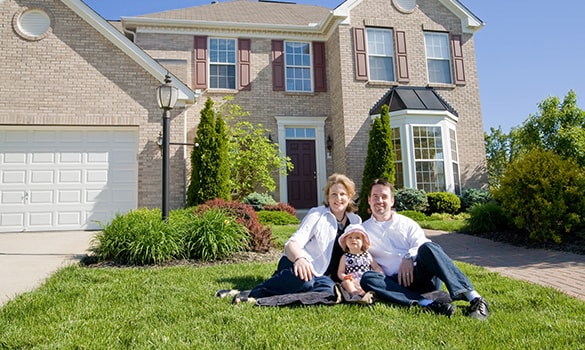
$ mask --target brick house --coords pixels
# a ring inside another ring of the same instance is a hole
[[[0,164],[14,166],[0,182],[3,197],[0,228],[16,229],[20,219],[27,230],[34,230],[27,207],[31,207],[34,184],[25,184],[29,172],[45,181],[63,176],[63,165],[55,160],[65,154],[60,147],[87,150],[73,154],[78,158],[93,158],[104,164],[116,162],[119,147],[128,148],[127,157],[94,175],[91,163],[81,165],[73,172],[124,183],[107,198],[108,186],[88,190],[84,184],[71,191],[54,182],[52,195],[35,193],[37,199],[53,200],[56,208],[51,214],[32,212],[37,219],[69,217],[56,205],[60,197],[73,201],[89,197],[108,208],[102,217],[134,207],[160,207],[160,153],[155,145],[162,118],[153,94],[168,69],[181,92],[180,104],[172,111],[171,142],[193,142],[202,104],[195,101],[211,98],[219,104],[227,94],[250,115],[250,120],[271,130],[270,136],[295,163],[295,170],[287,177],[280,177],[274,197],[301,209],[316,205],[323,200],[321,191],[328,175],[334,172],[346,173],[360,186],[371,124],[384,103],[390,106],[398,174],[396,186],[416,187],[431,191],[449,191],[459,193],[461,189],[486,186],[485,153],[473,34],[485,24],[458,0],[347,0],[333,10],[313,5],[256,1],[214,1],[206,5],[151,14],[108,23],[78,0],[4,0],[0,5],[3,22],[11,24],[0,27],[2,47],[16,48],[3,53],[3,81],[0,85],[0,145],[3,149]],[[177,145],[172,149],[171,207],[182,207],[189,166],[189,147]],[[35,140],[40,150],[50,142],[54,154],[45,156],[54,160],[46,172],[43,164],[17,165],[29,158],[43,158],[26,140]],[[91,208],[84,214],[71,214],[70,218],[80,217],[81,228],[92,228],[87,219],[93,216]],[[116,152],[93,152],[93,144],[107,145]],[[134,198],[119,208],[114,197]],[[135,163],[127,164],[132,154],[137,154]],[[5,214],[7,204],[18,209]],[[65,229],[69,226],[56,224],[52,229]],[[29,103],[14,103],[24,97]],[[124,146],[113,145],[120,138]],[[95,136],[95,142],[82,141]]]

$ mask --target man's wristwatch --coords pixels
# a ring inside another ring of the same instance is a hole
[[[402,257],[404,258],[402,259],[407,259],[414,260],[414,257],[409,253],[408,253]]]

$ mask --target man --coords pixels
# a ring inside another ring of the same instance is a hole
[[[384,274],[373,271],[366,272],[362,277],[361,286],[366,291],[373,291],[379,297],[387,301],[409,306],[418,305],[436,313],[451,316],[455,313],[455,305],[443,299],[432,300],[424,298],[421,294],[439,289],[436,282],[441,281],[445,284],[453,300],[470,300],[469,317],[486,320],[489,314],[488,304],[474,288],[469,280],[445,253],[439,245],[429,240],[420,226],[414,221],[393,211],[394,199],[394,188],[387,180],[379,179],[373,182],[367,199],[373,216],[362,224],[370,236],[371,244],[370,252],[375,261],[383,268]]]

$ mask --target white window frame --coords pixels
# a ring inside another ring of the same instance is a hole
[[[390,124],[392,129],[399,129],[400,137],[400,147],[402,151],[402,157],[401,162],[403,166],[403,186],[406,188],[418,188],[417,180],[414,142],[413,127],[439,127],[441,130],[443,153],[443,164],[445,180],[445,187],[443,191],[456,193],[460,184],[460,174],[454,174],[453,167],[454,162],[459,164],[458,150],[453,150],[450,136],[452,131],[457,135],[457,127],[458,117],[447,111],[411,110],[401,110],[390,113]],[[372,122],[380,115],[371,115]],[[455,154],[458,159],[453,159]]]
[[[427,78],[429,83],[440,84],[453,84],[453,80],[451,56],[450,43],[448,33],[432,32],[424,32],[425,43],[425,47],[427,62]]]
[[[219,90],[235,90],[237,87],[237,64],[238,44],[237,39],[232,38],[210,37],[208,40],[208,85],[210,89]],[[226,52],[226,59],[224,60],[212,61],[212,41],[229,41],[233,42],[233,62],[229,62],[230,55],[229,50],[225,50]],[[212,67],[223,67],[233,67],[234,74],[233,78],[229,75],[216,75],[219,79],[223,79],[228,82],[227,87],[223,86],[219,84],[215,84],[216,86],[212,83],[216,78],[212,78]],[[229,85],[233,82],[233,86]]]
[[[314,92],[313,71],[313,66],[312,47],[311,42],[297,41],[284,41],[285,61],[285,88],[287,92]],[[289,49],[294,45],[306,45],[308,52],[307,54],[290,52]],[[296,77],[291,75],[291,71],[296,71],[298,70],[302,71],[307,70],[308,72],[308,78],[302,77]],[[290,62],[290,57],[296,58],[300,58],[300,61]],[[304,64],[304,56],[308,56],[308,64]],[[295,82],[301,82],[301,89],[297,88]],[[308,81],[308,86],[305,85]],[[292,82],[292,88],[290,85]]]
[[[384,28],[366,27],[366,34],[369,74],[369,80],[376,81],[396,81],[394,46],[394,33],[392,29],[388,28]],[[375,70],[376,65],[373,62],[389,61],[390,70]],[[375,74],[376,71],[382,71],[382,74]],[[385,73],[392,75],[388,77],[384,77]],[[387,38],[389,40],[383,40]]]

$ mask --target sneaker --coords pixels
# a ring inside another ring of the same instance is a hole
[[[440,315],[444,315],[448,317],[450,317],[455,314],[456,307],[454,304],[442,302],[438,300],[434,301],[425,307],[425,309]]]
[[[232,299],[232,304],[249,303],[255,303],[256,299],[249,296],[250,292],[250,290],[245,290],[247,291],[242,291],[235,294],[233,300]]]
[[[224,290],[220,290],[215,293],[215,296],[220,298],[224,298],[228,296],[233,296],[239,293],[239,290],[233,289],[230,290],[226,289],[222,289]]]
[[[487,319],[489,315],[489,310],[488,303],[481,297],[477,297],[470,302],[469,317],[481,320],[487,320]]]

